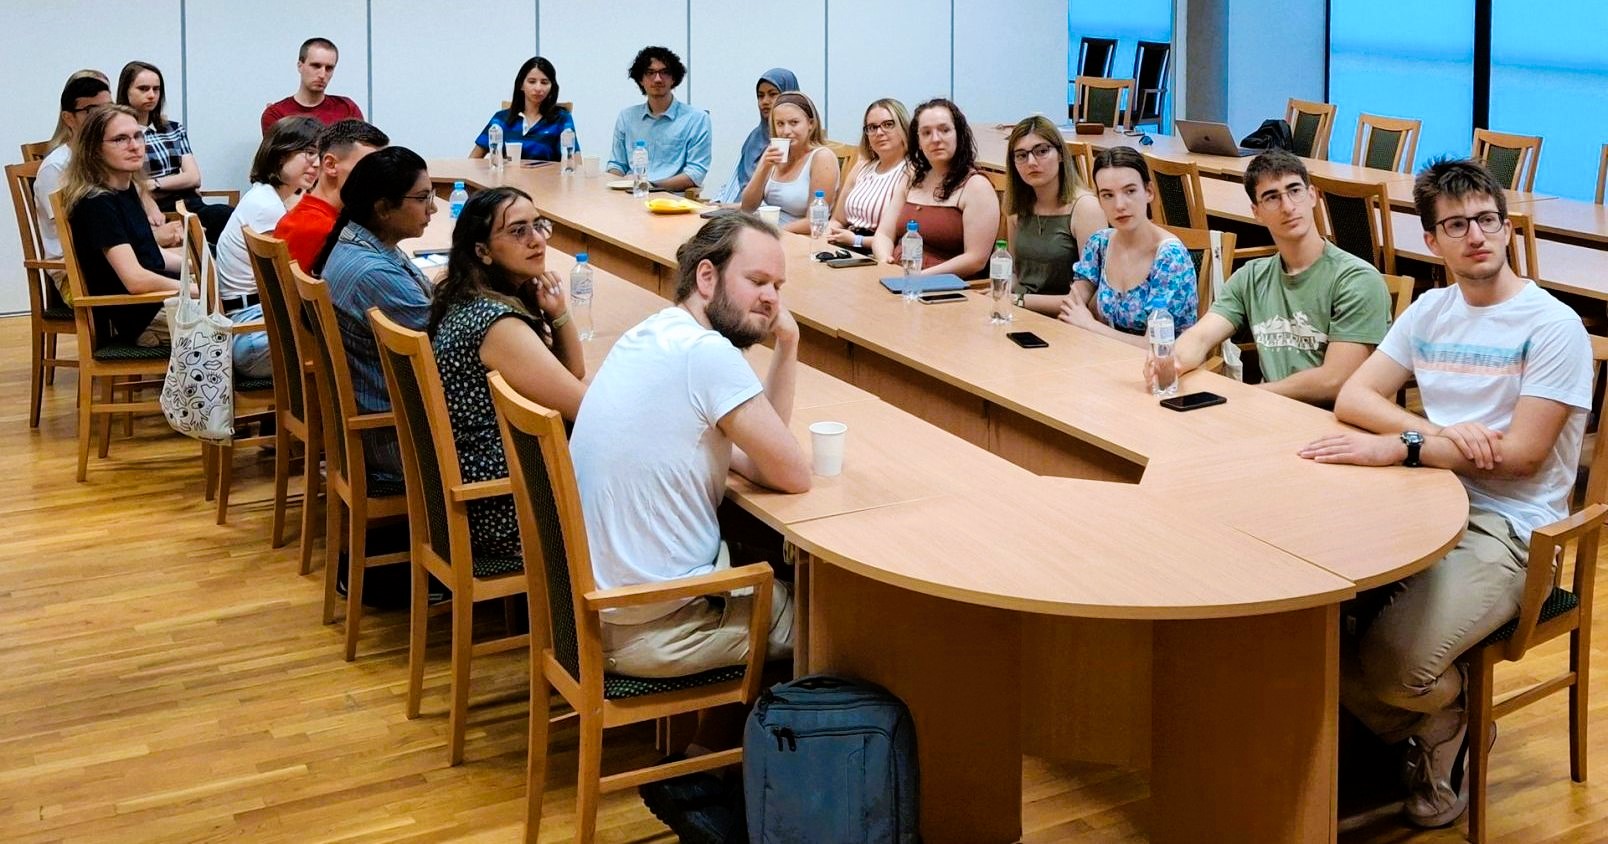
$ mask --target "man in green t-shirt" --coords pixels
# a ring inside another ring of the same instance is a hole
[[[1389,326],[1390,297],[1378,269],[1321,238],[1314,221],[1315,198],[1305,166],[1298,157],[1281,149],[1259,154],[1249,165],[1243,180],[1257,220],[1270,230],[1278,254],[1250,261],[1232,275],[1205,317],[1178,338],[1174,354],[1180,372],[1198,367],[1241,327],[1249,325],[1255,341],[1265,389],[1313,404],[1332,405],[1342,385],[1383,338]],[[1151,364],[1146,361],[1146,379],[1152,380]]]

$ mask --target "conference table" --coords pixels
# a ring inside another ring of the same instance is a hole
[[[1022,757],[1108,763],[1150,771],[1145,832],[1155,841],[1331,841],[1336,837],[1338,676],[1341,601],[1429,566],[1457,541],[1466,521],[1467,499],[1455,475],[1439,470],[1319,466],[1296,456],[1299,445],[1342,427],[1330,413],[1203,371],[1184,376],[1181,391],[1212,390],[1228,403],[1183,415],[1161,408],[1140,381],[1143,350],[1019,309],[1013,326],[991,326],[986,295],[943,306],[905,302],[876,283],[891,267],[831,269],[814,261],[809,238],[784,234],[788,276],[780,294],[801,325],[801,371],[791,428],[804,443],[811,421],[832,420],[849,424],[844,472],[797,496],[769,492],[733,476],[731,499],[781,533],[798,561],[799,670],[853,675],[883,685],[909,705],[917,731],[923,838],[933,842],[1009,842],[1021,837]],[[431,161],[431,177],[475,186],[518,185],[555,224],[548,263],[567,270],[566,253],[585,251],[598,269],[598,334],[586,351],[593,373],[618,332],[666,303],[675,279],[675,249],[703,222],[694,215],[659,216],[605,182],[545,166],[492,172],[485,161]],[[1020,350],[1003,334],[1028,329],[1049,341],[1046,349]],[[770,352],[758,346],[747,354],[761,373]]]

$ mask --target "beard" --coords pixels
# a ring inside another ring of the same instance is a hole
[[[763,339],[769,331],[750,327],[746,320],[748,313],[738,308],[727,293],[723,280],[717,287],[716,292],[706,307],[705,315],[712,329],[719,333],[740,350],[745,350]]]

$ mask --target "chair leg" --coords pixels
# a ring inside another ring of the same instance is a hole
[[[221,525],[226,524],[232,478],[233,446],[229,444],[221,444],[216,447],[218,463],[218,486],[216,524]]]
[[[301,519],[299,554],[301,576],[310,573],[315,539],[317,532],[319,506],[318,501],[319,492],[318,453],[310,443],[304,451],[304,495]]]
[[[32,356],[30,370],[30,387],[29,428],[38,428],[42,401],[42,393],[46,376],[46,368],[43,362],[45,356],[46,334],[36,331],[32,333]]]
[[[45,356],[53,360],[58,358],[57,347],[59,334],[54,333],[46,333],[44,337],[44,350]],[[55,373],[58,367],[54,365],[45,365],[44,370],[44,382],[46,386],[53,386]]]
[[[1584,783],[1587,778],[1587,733],[1589,709],[1588,704],[1590,654],[1589,627],[1583,625],[1570,634],[1570,666],[1576,678],[1569,691],[1571,774],[1572,781]]]
[[[335,619],[335,607],[338,600],[337,588],[339,555],[343,545],[343,519],[346,509],[345,502],[332,492],[327,507],[326,530],[326,560],[324,569],[325,591],[322,618],[324,624],[331,624]]]
[[[1465,775],[1468,781],[1469,799],[1467,814],[1469,831],[1468,840],[1474,844],[1484,844],[1488,793],[1487,784],[1490,751],[1489,734],[1493,720],[1493,664],[1482,654],[1477,654],[1467,667],[1465,695],[1468,724],[1467,731],[1468,751]]]
[[[579,719],[579,760],[576,787],[576,815],[575,820],[576,842],[591,842],[595,836],[597,811],[600,793],[602,738],[603,731],[601,713],[582,712]]]
[[[359,502],[348,515],[347,529],[348,533],[348,577],[346,607],[344,657],[347,662],[354,661],[363,609],[363,600],[367,553],[366,544],[368,521]]]
[[[111,431],[112,413],[102,413],[100,421],[99,430],[98,457],[105,460],[108,456]],[[108,407],[114,403],[116,376],[109,376],[102,380],[102,403]]]
[[[408,666],[409,672],[405,712],[407,719],[414,719],[419,716],[428,625],[428,575],[422,564],[409,560],[411,575],[409,645]]]
[[[547,765],[550,712],[550,690],[543,671],[540,648],[533,646],[530,650],[530,719],[526,774],[527,788],[526,825],[525,844],[536,844],[539,835]]]
[[[76,480],[80,482],[86,481],[90,441],[93,434],[93,418],[92,414],[93,402],[92,378],[86,370],[80,372],[78,394],[78,460]]]
[[[449,765],[456,766],[462,762],[468,712],[469,688],[472,639],[473,599],[472,594],[465,590],[464,594],[454,594],[451,611],[452,628],[450,673],[451,677],[449,723]]]
[[[275,439],[275,465],[273,507],[271,525],[271,548],[279,548],[285,545],[284,531],[286,516],[292,442],[289,432],[283,424],[276,424]]]
[[[202,462],[204,489],[203,488],[204,501],[210,502],[215,500],[217,479],[217,462],[214,445],[208,442],[203,441],[201,445]]]

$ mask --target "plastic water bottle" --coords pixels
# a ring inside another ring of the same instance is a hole
[[[814,198],[808,208],[811,235],[812,239],[821,240],[825,235],[830,217],[830,209],[825,200],[824,191],[818,189],[814,194]]]
[[[575,132],[570,129],[565,129],[561,134],[560,141],[562,165],[562,172],[567,174],[575,172],[573,151],[575,146]]]
[[[494,119],[488,129],[488,158],[493,172],[501,172],[505,166],[506,154],[503,129]]]
[[[592,320],[593,280],[593,271],[588,259],[588,252],[576,254],[576,263],[570,274],[570,284],[571,302],[569,311],[575,323],[580,339],[584,341],[592,339],[595,333]]]
[[[1174,322],[1170,314],[1164,309],[1156,309],[1150,313],[1147,322],[1147,333],[1155,378],[1152,387],[1153,395],[1164,398],[1173,396],[1177,393],[1178,377],[1176,362],[1173,355],[1175,338]]]
[[[649,166],[649,157],[645,140],[637,140],[635,144],[631,158],[631,165],[633,180],[633,196],[640,199],[647,196],[651,187],[647,178],[647,173]]]
[[[903,289],[903,296],[908,301],[916,301],[919,292],[914,278],[919,275],[923,265],[923,242],[918,230],[918,224],[914,219],[907,222],[906,232],[901,241],[902,265],[906,279]]]
[[[1010,310],[1010,296],[1013,283],[1013,261],[1005,240],[997,240],[990,261],[990,290],[992,299],[991,324],[1005,324],[1013,321],[1013,316]]]
[[[451,219],[457,220],[464,206],[468,199],[468,195],[465,187],[465,183],[461,180],[456,180],[449,198]]]

